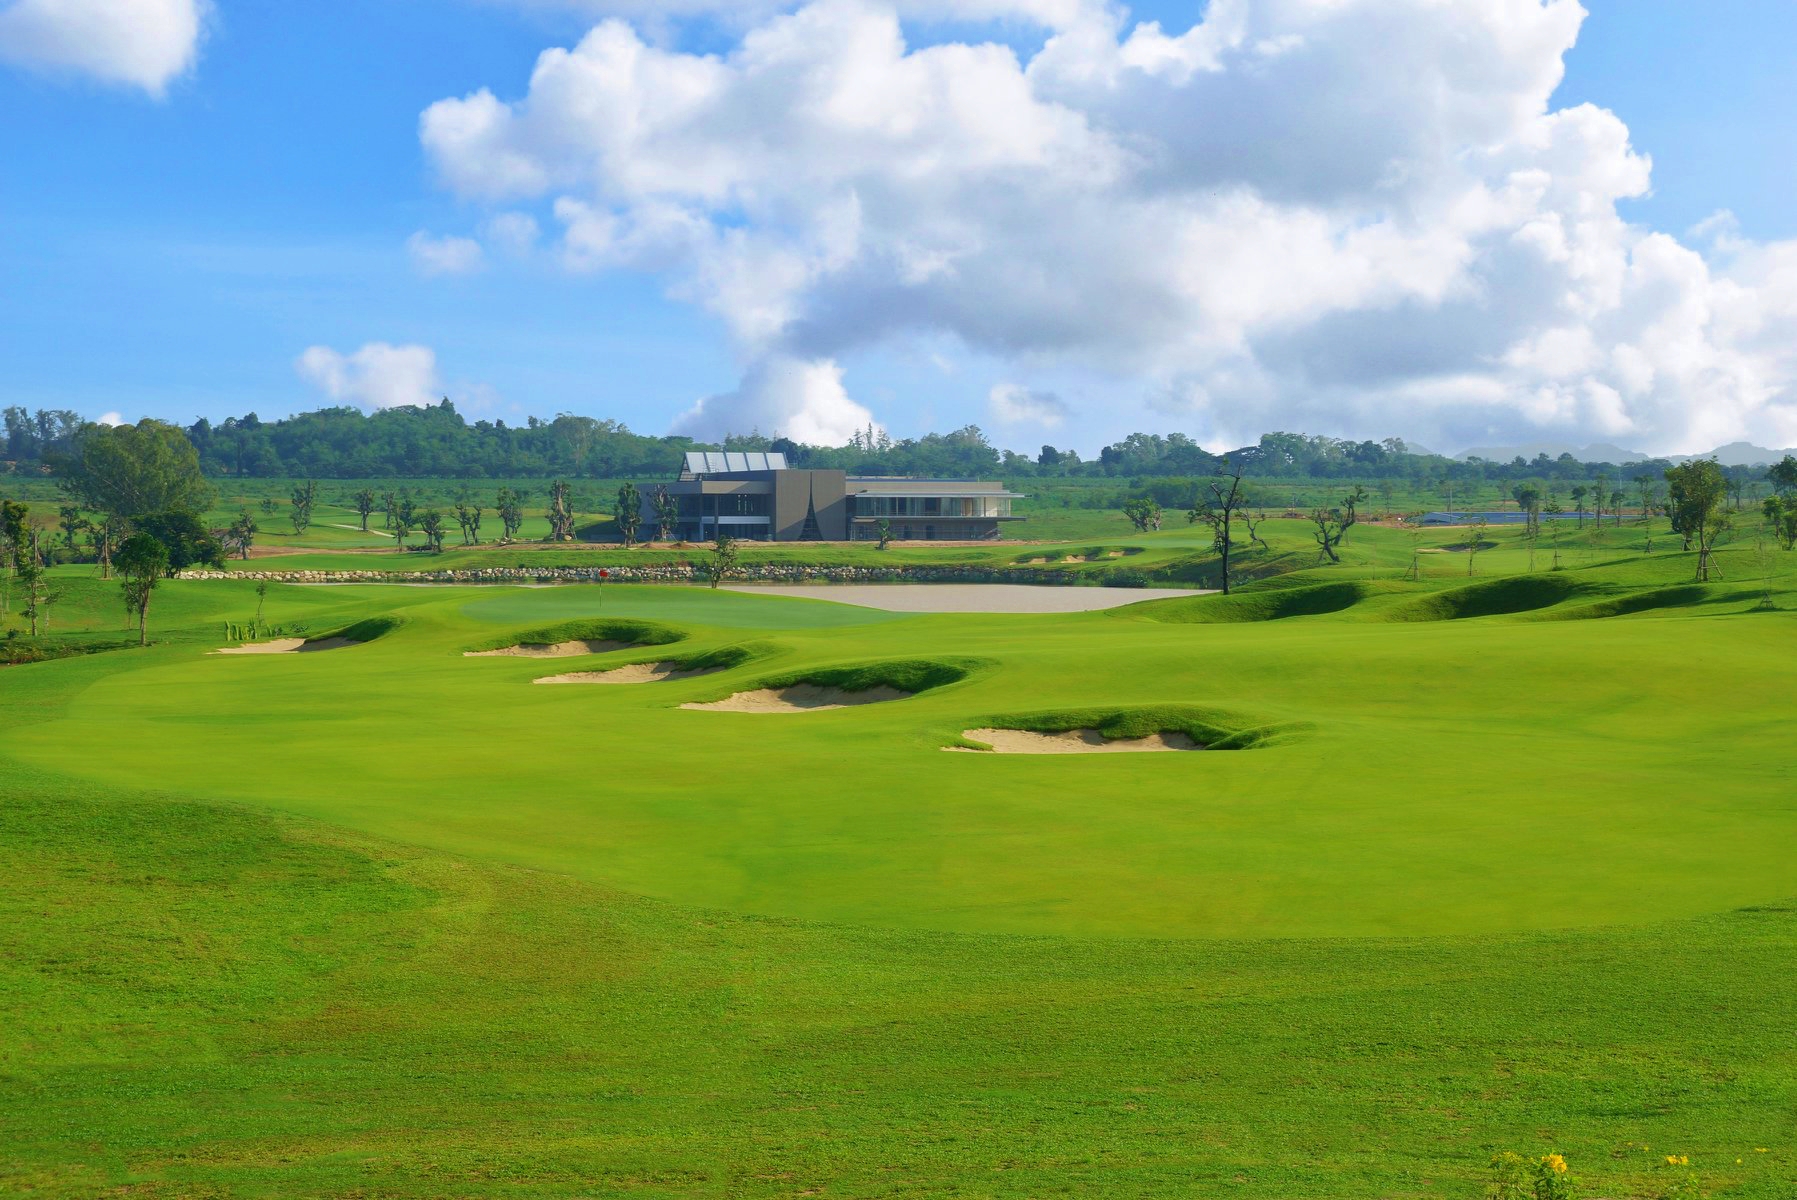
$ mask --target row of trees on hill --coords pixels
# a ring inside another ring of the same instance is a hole
[[[1490,482],[1587,481],[1600,474],[1619,479],[1627,472],[1664,472],[1670,461],[1623,466],[1579,462],[1569,455],[1497,463],[1414,452],[1402,439],[1353,440],[1275,431],[1222,457],[1207,451],[1185,434],[1135,433],[1102,448],[1095,459],[1046,444],[1034,456],[997,449],[978,426],[898,440],[871,426],[840,446],[814,446],[753,433],[704,444],[683,436],[641,436],[619,422],[565,414],[509,426],[503,419],[468,423],[447,398],[435,406],[390,409],[368,414],[352,407],[333,407],[265,423],[253,413],[214,424],[203,418],[184,429],[208,475],[253,478],[542,478],[667,479],[678,471],[683,454],[692,448],[783,451],[794,466],[842,469],[852,474],[930,477],[1189,479],[1212,475],[1226,459],[1258,479],[1385,480],[1452,489]],[[6,407],[4,460],[18,466],[41,465],[71,446],[83,423],[77,414],[62,410],[28,411]],[[1747,468],[1723,468],[1731,483],[1755,476]]]

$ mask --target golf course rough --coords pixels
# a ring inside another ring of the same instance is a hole
[[[1797,692],[1797,555],[1762,587],[1747,549],[1721,554],[1727,584],[1690,585],[1690,556],[1593,553],[1560,584],[1432,598],[1525,573],[1512,540],[1417,584],[1357,563],[1237,594],[1067,615],[896,615],[815,601],[644,586],[543,590],[269,587],[267,621],[345,637],[363,621],[394,622],[355,649],[248,663],[213,655],[221,622],[250,620],[258,603],[251,581],[175,581],[158,588],[151,645],[0,670],[0,1184],[0,1190],[46,1196],[995,1196],[1456,1198],[1481,1195],[1494,1153],[1563,1154],[1587,1196],[1661,1197],[1671,1154],[1717,1198],[1789,1200],[1797,1161],[1797,874],[1785,698]],[[715,652],[717,673],[635,687],[534,687],[542,662],[464,659],[466,650],[589,639],[629,643],[602,663],[694,663]],[[941,754],[975,730],[1132,737],[1171,733],[1251,753]],[[804,686],[908,691],[910,698],[782,720],[683,710],[750,689]],[[59,567],[64,628],[116,633],[117,587]],[[1193,622],[1191,608],[1253,601],[1264,618]],[[1255,600],[1341,583],[1325,602]]]

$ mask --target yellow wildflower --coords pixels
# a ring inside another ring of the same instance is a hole
[[[1557,1153],[1552,1153],[1543,1157],[1541,1161],[1548,1166],[1556,1174],[1563,1174],[1567,1172],[1568,1166],[1563,1156]]]
[[[1665,1163],[1670,1166],[1688,1165],[1689,1161],[1688,1156],[1678,1155],[1665,1155]]]

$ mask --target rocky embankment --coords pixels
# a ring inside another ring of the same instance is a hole
[[[377,570],[191,570],[180,573],[181,579],[243,579],[302,584],[385,583],[420,584],[677,583],[705,580],[704,569],[689,565],[657,565],[590,567],[493,567],[472,569],[399,571]],[[915,566],[871,567],[756,564],[736,567],[728,577],[732,583],[1012,583],[1066,586],[1081,580],[1071,571],[968,566]]]

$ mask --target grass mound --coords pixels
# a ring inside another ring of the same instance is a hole
[[[1059,734],[1092,729],[1109,741],[1136,740],[1163,735],[1181,735],[1209,750],[1245,750],[1277,745],[1305,732],[1309,727],[1300,723],[1266,723],[1238,712],[1181,704],[1114,708],[1081,708],[992,716],[976,722],[979,727],[1047,734]],[[957,745],[969,748],[987,748],[962,736]]]
[[[766,642],[751,642],[725,646],[689,655],[668,657],[664,660],[674,665],[682,671],[720,671],[732,669],[766,658],[778,651],[779,647]]]
[[[137,647],[137,638],[99,637],[88,635],[48,636],[38,638],[18,637],[0,638],[0,666],[22,665],[90,654],[95,654]]]
[[[818,667],[803,669],[757,681],[755,687],[776,690],[807,685],[820,688],[831,688],[850,693],[886,688],[914,694],[955,683],[967,678],[984,663],[978,659],[898,659],[835,667]]]
[[[1734,597],[1719,595],[1715,590],[1702,585],[1690,584],[1681,586],[1654,588],[1611,597],[1597,602],[1541,613],[1539,619],[1552,620],[1603,619],[1664,609],[1688,607]]]
[[[1589,585],[1563,575],[1528,575],[1495,579],[1429,594],[1393,608],[1382,619],[1394,622],[1424,622],[1457,620],[1531,612],[1552,607],[1590,590]]]
[[[1203,624],[1260,622],[1341,612],[1381,590],[1369,581],[1345,580],[1297,587],[1281,587],[1239,592],[1226,596],[1204,596],[1156,601],[1130,607],[1125,615],[1171,624]]]
[[[364,619],[330,632],[307,638],[308,643],[331,640],[360,643],[373,642],[394,632],[406,622],[404,617],[378,616]]]
[[[705,675],[719,674],[768,656],[779,648],[767,643],[749,643],[722,647],[691,655],[665,658],[650,662],[629,664],[595,672],[576,672],[538,678],[535,683],[595,682],[616,684],[673,681]]]
[[[587,618],[570,620],[529,629],[495,638],[465,648],[465,653],[475,655],[527,646],[552,646],[577,642],[610,642],[625,645],[655,646],[672,644],[684,640],[687,635],[684,631],[656,622],[628,619]]]
[[[910,659],[881,661],[838,667],[816,667],[765,678],[725,696],[680,705],[688,709],[722,711],[811,711],[903,699],[965,679],[981,664],[978,660],[938,660]]]

